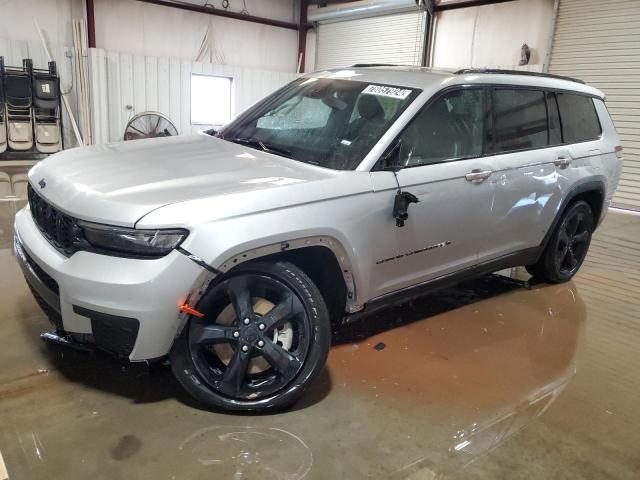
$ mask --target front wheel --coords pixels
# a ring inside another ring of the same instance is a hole
[[[330,325],[328,312],[321,294],[306,274],[293,264],[278,261],[278,263],[249,263],[238,267],[226,277],[212,285],[198,303],[195,309],[205,315],[201,318],[192,316],[174,345],[169,359],[174,374],[183,387],[193,396],[208,406],[232,410],[263,410],[284,408],[297,400],[325,363],[330,345]]]
[[[595,228],[595,219],[591,208],[586,201],[577,201],[569,206],[559,221],[553,234],[541,257],[536,264],[527,266],[527,270],[537,279],[549,283],[560,283],[568,281],[575,275],[585,259],[590,243],[592,234]]]

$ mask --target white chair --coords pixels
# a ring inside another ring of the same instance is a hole
[[[30,70],[25,68],[25,70],[5,70],[4,81],[4,87],[6,100],[7,122],[8,127],[7,132],[8,147],[13,150],[18,151],[30,150],[33,146],[32,107],[32,83]]]
[[[21,173],[19,174],[14,174],[11,178],[11,184],[13,195],[21,199],[27,199],[28,194],[27,191],[28,182],[28,178],[26,174]]]

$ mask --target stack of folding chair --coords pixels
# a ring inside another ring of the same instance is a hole
[[[23,62],[23,69],[5,68],[4,81],[5,96],[6,102],[7,130],[8,144],[9,148],[15,151],[23,151],[30,150],[33,146],[32,109],[32,61],[26,58]]]
[[[33,75],[33,105],[36,149],[41,153],[54,153],[61,150],[60,100],[59,78],[57,74],[55,62],[49,62],[49,67],[48,71],[40,70],[34,70]]]
[[[5,104],[6,106],[4,91],[4,58],[0,55],[0,153],[3,153],[7,148],[7,130],[6,109]]]

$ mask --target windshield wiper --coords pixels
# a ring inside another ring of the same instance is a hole
[[[290,158],[292,157],[292,152],[289,150],[268,143],[261,140],[245,137],[235,137],[237,138],[224,139],[232,142],[247,145],[253,147],[257,147],[266,152]]]

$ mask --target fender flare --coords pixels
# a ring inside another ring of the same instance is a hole
[[[568,207],[578,195],[587,192],[597,191],[602,196],[602,202],[600,214],[596,219],[596,226],[600,217],[602,216],[602,210],[606,201],[606,182],[604,177],[592,177],[573,186],[569,191],[561,203],[554,218],[552,223],[546,233],[540,245],[540,256],[547,246],[560,219]]]
[[[347,296],[345,300],[345,310],[349,313],[353,313],[363,308],[356,304],[356,283],[351,260],[345,248],[340,241],[330,235],[316,235],[288,240],[283,240],[242,251],[226,259],[216,267],[206,264],[198,257],[183,249],[182,253],[203,267],[203,272],[194,285],[187,298],[189,305],[195,305],[214,279],[225,274],[238,265],[245,262],[262,258],[277,253],[313,247],[321,247],[329,249],[335,257],[340,268],[347,292]]]

